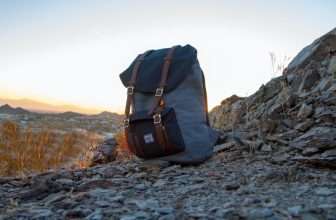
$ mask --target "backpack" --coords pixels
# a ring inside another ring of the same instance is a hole
[[[213,148],[219,136],[209,125],[207,101],[207,97],[204,76],[197,59],[197,53],[196,49],[189,45],[155,50],[151,50],[139,55],[125,71],[119,75],[123,84],[127,89],[127,98],[125,110],[125,118],[124,123],[125,135],[130,151],[140,158],[146,159],[159,158],[173,163],[184,164],[199,164],[212,156]]]

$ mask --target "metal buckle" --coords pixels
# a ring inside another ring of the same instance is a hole
[[[160,124],[161,122],[161,114],[157,113],[153,115],[154,124]]]
[[[159,97],[163,95],[164,88],[157,88],[155,94],[155,96],[159,96]]]
[[[133,95],[134,93],[134,86],[128,86],[127,89],[127,94],[129,95]]]
[[[129,118],[125,118],[127,119],[124,119],[124,126],[126,129],[129,125]]]

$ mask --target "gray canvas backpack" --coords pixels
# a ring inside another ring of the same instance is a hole
[[[144,159],[159,158],[171,162],[181,164],[197,164],[202,162],[211,157],[213,151],[213,147],[217,140],[218,134],[210,128],[208,119],[207,98],[204,76],[197,59],[197,53],[196,49],[189,45],[183,46],[177,46],[170,48],[155,50],[151,50],[139,55],[125,71],[120,74],[121,81],[127,89],[127,96],[124,125],[125,129],[125,134],[129,148],[137,156]]]

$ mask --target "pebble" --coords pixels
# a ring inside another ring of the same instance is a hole
[[[160,207],[158,208],[154,208],[155,211],[161,214],[166,214],[164,215],[168,214],[172,214],[174,211],[174,209],[170,207]]]
[[[315,193],[320,196],[330,196],[336,193],[334,192],[336,191],[333,191],[326,187],[322,187],[315,189]]]
[[[257,209],[253,209],[248,212],[248,216],[253,219],[263,218],[270,217],[274,214],[273,213],[272,209],[268,208],[255,208]]]
[[[154,183],[153,186],[154,187],[162,187],[168,183],[164,180],[160,179]]]
[[[150,219],[149,213],[148,215],[146,212],[140,211],[138,212],[136,212],[132,214],[123,216],[119,219],[122,220],[135,220],[146,219]]]
[[[159,202],[157,200],[151,199],[147,199],[149,200],[135,200],[133,201],[139,209],[144,210],[154,210],[158,208],[159,208]]]
[[[103,218],[103,214],[102,214],[100,209],[98,209],[92,213],[88,216],[85,218],[88,220],[102,220]]]
[[[233,183],[225,185],[225,189],[229,191],[234,191],[239,189],[240,187],[240,185],[235,183]]]
[[[301,205],[297,205],[297,206],[290,207],[288,208],[288,212],[293,216],[299,216],[300,213],[303,209]]]

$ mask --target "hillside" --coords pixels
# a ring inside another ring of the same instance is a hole
[[[336,175],[335,171],[336,153],[336,28],[305,48],[294,58],[282,75],[261,86],[257,92],[245,98],[233,96],[225,100],[210,112],[211,124],[222,133],[221,144],[215,147],[216,154],[204,164],[194,167],[169,166],[163,163],[144,162],[138,159],[126,160],[117,160],[110,163],[80,170],[62,170],[21,178],[0,178],[0,218],[5,219],[145,219],[159,219],[163,220],[178,219],[336,219]]]
[[[68,111],[72,111],[74,112],[95,114],[100,111],[96,109],[94,109],[85,108],[78,106],[69,104],[65,105],[55,105],[30,99],[25,99],[27,98],[21,99],[15,99],[1,98],[0,96],[0,105],[8,104],[15,107],[21,107],[30,111],[44,113],[60,113]]]
[[[8,120],[16,123],[21,126],[25,128],[29,127],[35,130],[44,130],[42,129],[56,130],[59,132],[71,132],[75,130],[83,132],[88,131],[94,132],[100,134],[104,136],[111,136],[111,134],[115,133],[119,130],[121,123],[123,119],[123,116],[116,113],[108,112],[103,112],[96,114],[88,115],[71,111],[59,113],[43,113],[39,112],[29,111],[20,107],[14,108],[7,104],[0,106],[0,123]]]
[[[213,126],[227,134],[239,136],[243,139],[243,145],[250,147],[256,150],[270,151],[284,149],[294,154],[290,157],[298,161],[313,164],[317,166],[327,166],[336,167],[336,89],[336,29],[318,39],[301,51],[290,63],[282,76],[273,79],[265,85],[262,85],[258,91],[250,96],[245,98],[233,96],[225,100],[218,106],[212,110],[210,119]]]
[[[2,106],[0,106],[0,114],[30,114],[30,112],[29,111],[19,107],[15,108],[12,108],[10,105],[6,104]]]

